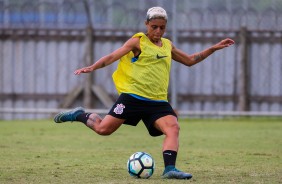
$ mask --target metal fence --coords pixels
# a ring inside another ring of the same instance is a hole
[[[111,77],[118,63],[97,71],[90,75],[74,76],[73,71],[77,68],[84,66],[93,58],[94,61],[107,54],[120,46],[137,31],[144,31],[144,22],[146,11],[151,6],[163,6],[169,14],[168,30],[165,36],[171,39],[180,48],[188,53],[199,51],[226,37],[231,37],[236,41],[236,45],[227,49],[219,51],[201,63],[190,68],[174,63],[172,73],[169,97],[174,107],[178,109],[180,114],[185,115],[281,115],[282,103],[282,4],[279,0],[271,2],[269,6],[260,9],[253,5],[251,1],[245,1],[239,6],[237,2],[227,0],[217,1],[197,1],[173,0],[144,1],[134,0],[130,1],[112,0],[78,1],[53,1],[49,0],[33,1],[14,1],[0,0],[0,119],[10,119],[43,118],[49,117],[60,108],[67,108],[79,105],[83,105],[103,113],[107,112],[109,105],[117,96]]]

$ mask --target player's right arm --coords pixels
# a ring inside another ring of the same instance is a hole
[[[111,64],[116,61],[120,59],[121,57],[125,55],[131,51],[138,50],[140,50],[140,45],[139,47],[140,39],[138,38],[130,38],[129,40],[124,43],[124,45],[111,53],[101,58],[93,64],[89,66],[78,69],[73,73],[76,75],[78,75],[82,73],[88,73]]]

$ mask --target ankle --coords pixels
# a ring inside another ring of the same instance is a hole
[[[165,167],[165,172],[168,172],[175,169],[175,165],[169,165]]]
[[[81,123],[87,124],[87,120],[88,120],[90,115],[92,114],[90,113],[81,113],[83,114],[79,114],[76,118],[76,121],[83,122]]]

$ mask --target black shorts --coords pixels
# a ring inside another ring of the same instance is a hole
[[[176,113],[174,111],[171,106],[168,102],[159,102],[140,100],[131,96],[131,95],[122,93],[124,94],[121,94],[116,102],[113,106],[108,114],[114,117],[121,119],[125,119],[124,125],[125,124],[135,126],[139,123],[141,119],[144,123],[148,131],[151,136],[159,136],[163,134],[163,133],[154,127],[154,122],[158,119],[167,115],[172,115],[176,117],[177,117]]]

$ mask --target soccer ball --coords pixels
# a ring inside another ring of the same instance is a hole
[[[133,154],[132,154],[128,160],[127,164],[127,168],[130,175],[136,178],[144,178],[146,179],[152,176],[154,171],[155,165],[155,164],[154,160],[150,154],[143,152],[137,152]]]

